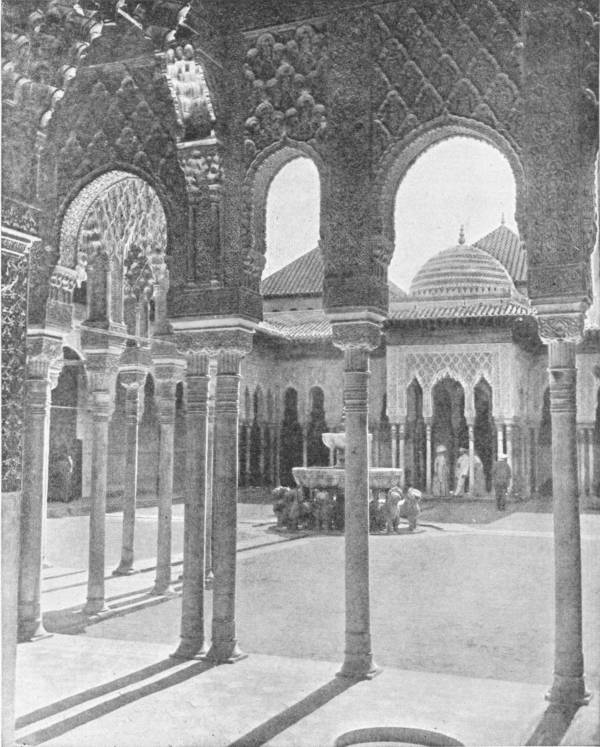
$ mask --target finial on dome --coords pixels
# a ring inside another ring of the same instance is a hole
[[[503,211],[501,214],[501,225],[504,226],[505,224],[505,215]]]
[[[464,225],[460,225],[460,229],[458,241],[459,244],[465,244]]]

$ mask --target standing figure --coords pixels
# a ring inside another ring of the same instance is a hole
[[[51,461],[50,476],[50,492],[53,500],[59,500],[63,502],[70,502],[72,498],[71,484],[73,469],[73,460],[69,453],[66,445],[62,445],[55,453],[54,457]]]
[[[474,458],[474,485],[469,489],[473,496],[482,496],[486,494],[486,482],[483,464],[479,456],[475,453]]]
[[[468,449],[460,447],[459,454],[455,469],[455,488],[454,495],[457,496],[465,494],[465,486],[469,476],[470,461],[468,451]]]
[[[444,497],[448,495],[449,491],[449,473],[446,455],[447,448],[443,445],[439,445],[436,450],[436,457],[434,463],[434,471],[432,488],[432,492],[435,497]]]
[[[314,496],[316,528],[328,531],[331,527],[331,521],[333,504],[328,491],[322,488],[318,488],[315,493]]]
[[[508,464],[506,455],[501,455],[493,467],[492,474],[492,482],[495,493],[497,509],[504,512],[506,505],[506,495],[512,476],[511,468]]]

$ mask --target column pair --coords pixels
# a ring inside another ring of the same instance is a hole
[[[18,603],[18,641],[33,640],[47,635],[42,622],[41,598],[42,560],[47,504],[50,413],[50,393],[58,378],[58,366],[62,355],[61,340],[43,337],[27,340],[26,380],[25,384],[23,438],[23,467],[20,530],[20,549]]]
[[[371,645],[369,569],[369,525],[368,508],[369,486],[368,443],[368,392],[370,352],[379,345],[380,331],[379,324],[371,321],[351,322],[337,322],[332,319],[333,343],[344,351],[344,402],[346,443],[345,454],[345,657],[339,676],[353,678],[371,678],[379,671],[374,663]]]
[[[240,368],[242,359],[251,349],[252,335],[246,330],[229,330],[222,333],[215,331],[205,333],[195,344],[217,357],[214,415],[214,450],[212,490],[212,539],[213,601],[212,638],[210,649],[205,654],[204,637],[203,594],[205,577],[205,549],[207,473],[208,352],[189,354],[186,379],[188,388],[188,420],[190,431],[188,438],[184,540],[184,561],[181,642],[174,656],[181,658],[203,657],[216,663],[235,662],[244,656],[237,646],[235,615],[238,472],[238,441]],[[226,347],[220,341],[222,337],[228,343]]]

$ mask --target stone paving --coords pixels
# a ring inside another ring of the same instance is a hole
[[[348,729],[375,725],[408,726],[441,731],[467,744],[525,744],[540,720],[552,671],[553,591],[552,515],[519,512],[478,525],[427,522],[415,533],[370,537],[373,648],[384,673],[373,681],[344,689],[333,677],[343,656],[343,536],[298,536],[275,532],[269,506],[240,506],[237,617],[239,642],[250,658],[234,666],[206,670],[197,661],[171,668],[166,657],[177,646],[180,620],[180,596],[149,598],[153,577],[152,557],[144,571],[131,577],[107,580],[107,598],[114,611],[109,617],[87,620],[79,612],[85,593],[84,569],[54,566],[46,570],[44,602],[48,627],[77,634],[19,646],[19,735],[29,744],[138,746],[140,730],[157,713],[166,713],[145,737],[143,745],[281,744],[308,745],[332,744],[335,736]],[[600,679],[600,515],[582,515],[582,536],[586,673],[588,687],[597,691]],[[80,528],[65,526],[84,517],[49,521],[48,557],[64,556],[64,537],[75,537]],[[579,713],[565,739],[595,739],[597,701]],[[142,509],[139,532],[148,542],[155,529],[152,509]],[[206,592],[206,631],[210,630],[211,593]],[[83,549],[71,546],[69,558],[84,558]],[[174,579],[181,568],[175,556]],[[174,522],[174,536],[183,528]]]

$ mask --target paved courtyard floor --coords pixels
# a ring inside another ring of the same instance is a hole
[[[382,725],[438,730],[468,744],[526,744],[545,709],[544,694],[552,678],[553,638],[553,552],[551,514],[518,512],[480,525],[428,522],[426,511],[417,533],[370,537],[373,650],[384,673],[372,682],[343,688],[333,677],[343,658],[344,600],[342,535],[310,535],[293,539],[274,530],[269,506],[240,507],[237,614],[238,640],[249,658],[237,665],[207,670],[195,661],[171,670],[167,654],[177,646],[180,621],[180,596],[150,599],[146,593],[152,581],[152,568],[129,578],[107,580],[107,594],[116,614],[93,622],[73,612],[84,598],[85,540],[80,516],[49,521],[47,557],[56,565],[48,569],[45,596],[46,617],[55,631],[79,634],[19,646],[19,734],[28,744],[83,745],[180,745],[261,744],[328,745],[346,729]],[[600,514],[582,515],[585,661],[588,688],[598,691],[600,683]],[[585,721],[584,744],[597,744],[598,698],[575,718]],[[143,509],[138,536],[151,564],[152,510]],[[108,520],[108,535],[113,554],[118,550],[119,533]],[[148,666],[150,681],[131,690],[131,685]],[[211,593],[206,592],[206,634],[210,631]],[[180,552],[181,528],[175,521],[174,553]],[[108,683],[123,678],[116,688],[123,697],[117,701]],[[139,735],[147,720],[149,730],[142,742]],[[130,594],[141,603],[121,604]],[[92,708],[81,708],[93,694]]]

